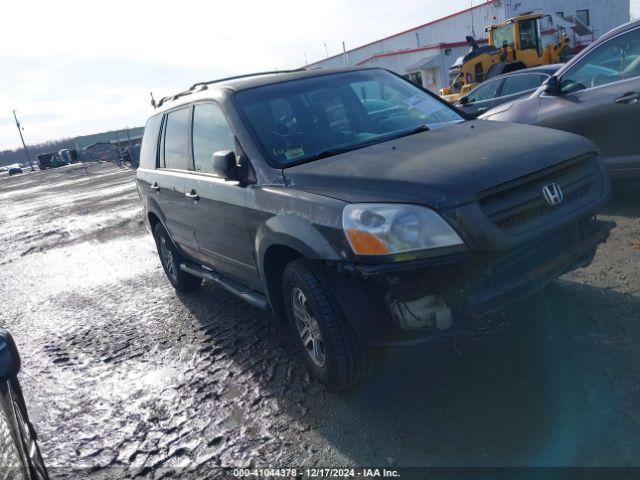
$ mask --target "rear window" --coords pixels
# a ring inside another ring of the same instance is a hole
[[[189,163],[189,138],[190,108],[184,108],[171,112],[167,114],[165,122],[163,166],[169,169],[174,169],[187,170]]]
[[[141,146],[140,155],[140,168],[156,169],[156,158],[158,139],[162,116],[161,114],[152,117],[147,121]],[[43,159],[39,159],[39,161],[45,160],[50,162],[50,155],[49,158]]]

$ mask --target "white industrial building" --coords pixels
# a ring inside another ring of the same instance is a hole
[[[606,32],[628,21],[630,17],[630,0],[487,0],[487,1],[450,15],[347,51],[343,53],[309,64],[308,67],[338,67],[348,65],[365,65],[378,66],[392,70],[433,91],[447,85],[449,81],[448,69],[458,57],[465,54],[469,48],[465,40],[466,36],[474,36],[479,44],[487,43],[488,37],[485,27],[528,12],[542,13],[551,16],[542,20],[543,43],[556,42],[561,31],[566,33],[571,47],[575,52],[587,45]]]

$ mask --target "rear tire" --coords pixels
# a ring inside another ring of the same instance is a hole
[[[181,270],[180,265],[184,260],[182,256],[174,245],[162,223],[157,223],[154,229],[154,237],[162,266],[167,277],[176,290],[183,293],[191,292],[199,288],[202,282],[202,279]]]
[[[370,357],[368,349],[336,306],[323,282],[322,274],[307,259],[295,259],[286,266],[283,275],[283,300],[290,327],[310,373],[330,390],[338,391],[362,382],[370,371]]]

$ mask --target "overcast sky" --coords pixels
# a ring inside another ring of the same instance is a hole
[[[19,139],[11,113],[15,107],[23,126],[26,143],[143,125],[150,112],[149,91],[153,91],[157,98],[180,90],[197,81],[254,71],[290,68],[304,65],[306,55],[309,62],[325,57],[325,41],[330,55],[340,53],[342,40],[351,48],[470,6],[472,0],[302,0],[171,1],[112,0],[107,2],[60,0],[23,0],[3,4],[3,22],[0,33],[0,150],[19,146]],[[640,10],[640,0],[631,0],[632,10]]]

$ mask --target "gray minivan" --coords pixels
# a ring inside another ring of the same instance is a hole
[[[484,114],[479,118],[539,125],[564,130],[586,136],[597,144],[610,174],[615,177],[640,176],[640,21],[633,21],[609,32],[569,62],[546,82],[544,86],[527,98],[498,107]]]

